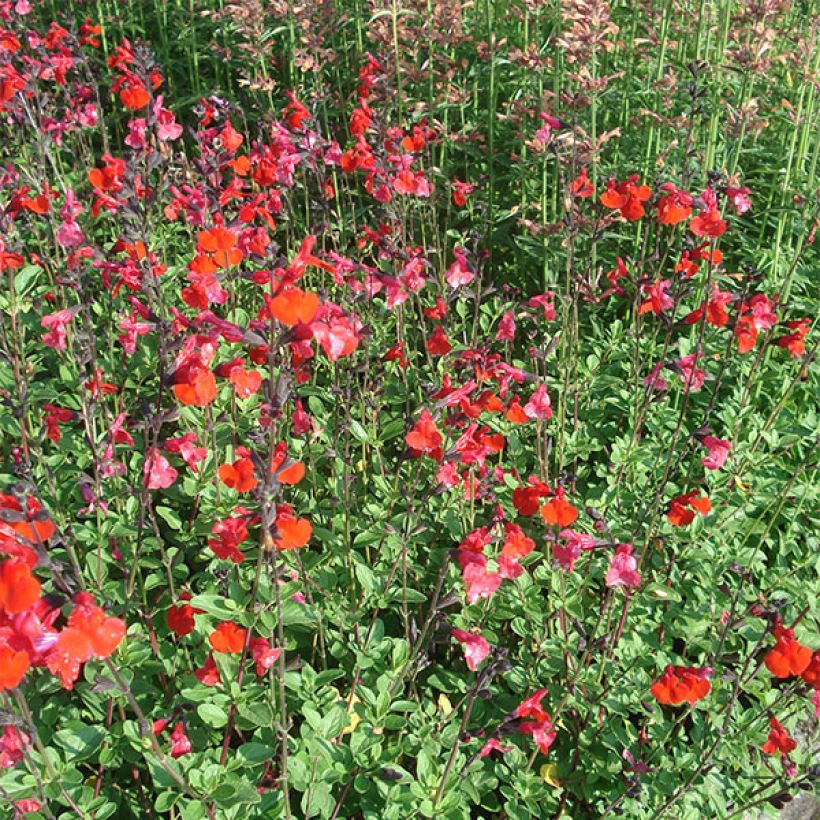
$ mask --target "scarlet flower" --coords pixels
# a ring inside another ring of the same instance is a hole
[[[709,668],[702,668],[668,665],[660,679],[653,683],[649,690],[659,703],[667,705],[677,705],[685,701],[692,704],[706,697],[711,690],[711,685],[708,679],[713,670]]]
[[[493,751],[497,751],[503,754],[513,750],[514,746],[505,746],[496,738],[491,738],[485,742],[478,754],[480,758],[487,757]]]
[[[711,502],[706,495],[701,496],[700,491],[694,490],[674,498],[670,502],[670,507],[666,517],[673,526],[686,526],[694,520],[695,512],[705,516],[711,511]]]
[[[707,236],[715,238],[719,237],[725,233],[727,229],[727,224],[721,217],[718,208],[714,207],[701,211],[689,224],[689,228],[692,233],[697,236]]]
[[[133,77],[129,77],[121,86],[119,90],[119,96],[120,100],[127,110],[138,111],[146,107],[150,101],[150,95],[141,82]]]
[[[405,437],[406,444],[419,453],[432,455],[439,451],[442,443],[442,436],[437,428],[429,410],[423,409],[415,425]]]
[[[557,736],[549,715],[540,703],[547,693],[547,689],[540,689],[518,706],[514,714],[517,718],[532,718],[532,720],[520,723],[518,728],[520,733],[531,735],[542,753],[546,754]]]
[[[526,412],[524,408],[521,404],[518,396],[514,396],[505,412],[505,416],[507,420],[514,424],[523,424],[531,421],[530,417]]]
[[[240,262],[243,257],[242,251],[236,245],[236,236],[229,230],[219,225],[209,230],[201,232],[198,237],[197,245],[200,250],[208,254],[217,266],[221,268],[227,268]]]
[[[312,534],[312,524],[306,519],[294,516],[290,505],[277,505],[277,517],[275,522],[277,533],[274,543],[277,549],[281,551],[303,547],[308,544]]]
[[[436,325],[432,333],[427,341],[427,349],[431,355],[445,355],[451,351],[452,346],[447,338],[446,334],[441,325]]]
[[[601,195],[600,201],[607,208],[619,210],[622,216],[629,221],[635,221],[643,217],[645,211],[642,203],[649,199],[651,192],[649,187],[638,182],[638,175],[633,175],[625,181],[618,184],[615,180],[610,180],[607,186],[607,190]]]
[[[275,448],[271,459],[270,468],[270,473],[275,476],[280,484],[291,485],[298,485],[304,477],[305,473],[305,468],[303,463],[289,459],[287,455],[287,446],[284,441],[278,443]]]
[[[183,637],[191,633],[195,628],[195,622],[194,615],[202,612],[202,610],[196,609],[189,603],[185,602],[178,605],[171,605],[166,614],[166,620],[169,629],[179,637]],[[183,593],[179,596],[181,601],[187,601],[191,597],[189,593]]]
[[[254,474],[254,466],[250,456],[250,452],[244,447],[238,447],[235,454],[240,457],[232,463],[226,463],[221,465],[218,470],[219,479],[229,487],[240,493],[249,492],[257,486],[258,482]]]
[[[277,295],[267,301],[267,311],[271,317],[288,326],[293,326],[300,323],[309,324],[316,314],[319,304],[319,299],[316,293],[304,291],[296,287],[290,286],[280,291]]]
[[[804,318],[802,319],[789,321],[784,324],[791,332],[779,337],[774,340],[776,345],[788,350],[792,357],[797,358],[801,356],[805,353],[805,345],[804,340],[808,334],[811,324],[811,318]]]
[[[473,184],[456,180],[453,180],[451,184],[453,188],[453,202],[458,207],[464,207],[470,194],[474,193],[475,187]]]
[[[535,544],[534,540],[526,536],[521,527],[515,524],[506,524],[506,538],[502,547],[502,556],[518,559],[529,555],[535,548]]]
[[[588,198],[594,194],[594,187],[589,179],[587,169],[583,167],[580,173],[571,183],[569,187],[572,194],[580,198]]]
[[[657,315],[661,315],[673,305],[673,300],[668,291],[671,286],[671,280],[659,280],[653,283],[641,285],[641,292],[649,297],[640,306],[638,312],[641,315],[651,312]]]
[[[193,672],[195,676],[202,684],[208,686],[214,686],[222,680],[211,652],[208,656],[203,666]]]
[[[811,649],[799,643],[795,638],[794,631],[778,624],[772,629],[776,640],[775,646],[765,655],[764,662],[767,668],[775,677],[784,678],[802,674],[812,662],[813,654]]]
[[[791,737],[788,732],[779,722],[775,717],[770,717],[770,731],[767,740],[762,746],[762,750],[765,754],[770,755],[778,754],[787,755],[797,747],[797,743]]]
[[[578,517],[577,509],[571,504],[565,500],[563,488],[558,488],[554,497],[541,507],[541,515],[547,523],[560,528],[567,527],[574,523]]]
[[[516,488],[513,492],[513,503],[520,516],[531,516],[538,512],[540,505],[540,498],[550,494],[550,490],[549,485],[540,481],[536,476],[532,476],[528,479],[529,485]]]
[[[230,621],[226,621],[219,624],[209,637],[209,642],[214,651],[227,654],[241,652],[244,646],[247,630]]]
[[[665,192],[659,199],[657,204],[658,210],[658,220],[661,225],[675,225],[691,216],[693,201],[692,196],[680,190],[672,183],[665,183],[659,187]]]
[[[31,573],[31,569],[28,563],[20,558],[10,558],[0,563],[0,609],[7,615],[12,615],[26,611],[40,598],[41,584]]]
[[[257,392],[261,386],[262,381],[262,377],[260,372],[256,370],[247,370],[240,366],[231,369],[229,379],[235,390],[237,396],[242,399],[246,399]]]
[[[104,659],[111,655],[124,637],[126,629],[124,622],[119,618],[107,616],[101,608],[95,605],[91,596],[85,592],[75,595],[76,608],[69,617],[67,625],[60,633],[56,642],[46,656],[46,663],[49,669],[60,678],[64,688],[71,689],[79,674],[80,666],[93,657]]]
[[[30,659],[28,654],[23,651],[17,651],[6,645],[0,645],[0,692],[7,690],[14,689],[21,681],[30,666]]]
[[[804,681],[815,690],[820,690],[820,648],[814,652],[810,663],[801,674]]]
[[[215,523],[212,528],[212,535],[216,537],[208,539],[208,545],[218,557],[224,560],[230,560],[236,563],[241,563],[244,559],[244,553],[239,549],[239,545],[247,539],[248,535],[247,516],[243,515],[229,517]],[[238,507],[233,512],[244,511],[244,508]]]

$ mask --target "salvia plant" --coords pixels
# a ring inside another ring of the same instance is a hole
[[[46,2],[0,0],[0,800],[4,817],[334,818],[685,818],[757,816],[816,791],[820,691],[817,508],[818,81],[818,19],[807,2],[536,0],[319,0],[315,2]]]

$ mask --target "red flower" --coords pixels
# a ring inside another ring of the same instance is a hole
[[[773,628],[773,633],[776,639],[776,644],[765,656],[764,661],[767,668],[775,677],[784,678],[802,674],[812,662],[813,656],[811,649],[799,643],[795,638],[793,630],[778,625]]]
[[[77,605],[68,620],[67,625],[59,635],[57,641],[46,656],[46,664],[53,673],[59,676],[64,688],[71,689],[79,676],[80,666],[93,657],[103,659],[110,656],[124,637],[126,629],[124,622],[120,618],[106,616],[105,612],[94,604],[93,599],[88,593],[78,593],[74,600]]]
[[[221,268],[227,268],[240,262],[243,257],[242,251],[236,246],[236,237],[231,231],[221,226],[217,226],[209,230],[201,232],[198,236],[197,245],[200,251],[206,252],[216,265]]]
[[[194,615],[204,612],[186,602],[179,605],[171,605],[168,610],[166,616],[167,624],[170,630],[174,632],[178,637],[183,637],[193,632],[195,625]],[[181,601],[188,601],[191,597],[189,593],[183,593],[179,596]]]
[[[649,199],[651,192],[650,187],[638,183],[638,175],[633,175],[624,182],[618,183],[614,180],[610,180],[606,190],[601,196],[600,201],[607,208],[619,210],[622,216],[629,221],[635,221],[643,217],[645,211],[642,203]]]
[[[713,673],[710,668],[687,667],[668,665],[660,679],[651,685],[650,690],[652,694],[659,703],[669,705],[677,705],[685,701],[692,704],[706,697],[712,688],[708,677]]]
[[[239,653],[243,649],[247,633],[247,630],[230,621],[226,621],[219,624],[209,637],[209,642],[215,652],[224,653]]]
[[[293,326],[299,323],[310,323],[316,314],[318,308],[319,300],[316,293],[303,291],[296,287],[287,287],[267,302],[267,309],[271,317],[288,326]]]
[[[815,690],[820,690],[820,648],[813,653],[811,662],[801,674],[802,679]]]
[[[670,507],[666,517],[673,526],[686,526],[694,520],[695,512],[705,516],[711,511],[711,502],[706,495],[701,496],[700,491],[694,490],[686,494],[675,497],[670,502]]]
[[[236,451],[238,459],[232,463],[226,463],[221,465],[218,470],[219,479],[229,487],[240,493],[249,492],[257,486],[258,482],[254,474],[254,466],[247,448],[239,447]]]
[[[517,718],[532,718],[532,720],[519,723],[519,733],[531,735],[542,753],[546,754],[557,736],[551,721],[550,716],[542,706],[541,701],[547,693],[547,689],[540,689],[529,698],[519,705],[514,714]]]
[[[427,342],[427,348],[431,355],[444,355],[450,352],[452,346],[447,338],[446,333],[440,325],[436,325],[432,333]]]
[[[774,340],[777,345],[788,350],[792,357],[798,358],[804,354],[805,350],[805,345],[804,340],[808,334],[811,323],[810,317],[797,320],[789,321],[784,324],[792,331]]]
[[[287,505],[277,505],[276,527],[278,534],[274,542],[277,549],[282,551],[302,547],[308,543],[312,535],[312,524],[306,519],[294,516],[291,508]]]
[[[669,225],[675,225],[688,218],[692,211],[693,199],[691,195],[678,189],[670,182],[659,186],[664,193],[659,199],[657,204],[658,212],[658,220],[660,224]]]
[[[727,229],[727,224],[720,216],[720,214],[716,206],[702,211],[694,218],[690,221],[689,228],[692,233],[697,236],[707,236],[715,238],[719,237],[725,233]]]
[[[762,750],[765,754],[770,755],[779,754],[786,755],[797,747],[797,743],[790,736],[788,732],[779,722],[776,718],[770,717],[770,730],[767,741],[762,745]]]
[[[438,430],[429,410],[423,409],[415,425],[405,438],[407,445],[419,453],[428,454],[433,454],[440,450],[442,442],[442,436]]]
[[[246,516],[242,515],[235,517],[229,517],[214,524],[212,530],[212,534],[217,537],[208,539],[208,545],[219,558],[230,560],[236,563],[241,563],[244,559],[244,554],[238,547],[248,537],[247,520]],[[234,512],[244,511],[240,506]]]
[[[222,680],[212,654],[209,654],[203,666],[194,672],[195,677],[202,683],[207,686],[214,686]]]
[[[176,725],[171,735],[171,757],[177,758],[190,752],[192,748],[191,742],[185,733],[184,725],[180,720]]]
[[[571,182],[569,187],[572,194],[580,198],[588,198],[594,194],[594,187],[589,179],[587,169],[583,168],[578,176]]]
[[[563,488],[559,488],[556,492],[556,496],[541,507],[541,515],[547,523],[562,528],[567,527],[574,523],[578,517],[577,509],[571,504],[565,500]]]
[[[475,189],[474,185],[470,183],[453,180],[452,184],[453,190],[453,202],[458,207],[464,207],[470,194],[472,194]]]
[[[536,476],[531,476],[528,480],[529,486],[518,487],[513,492],[513,504],[520,515],[525,516],[531,516],[538,512],[541,498],[550,494],[550,489],[548,485],[540,481]]]
[[[37,600],[40,596],[41,586],[39,581],[31,575],[31,570],[27,562],[20,558],[11,558],[0,564],[0,610],[4,611],[6,615],[14,615],[28,610]]]
[[[0,692],[15,688],[20,682],[30,666],[30,659],[28,654],[23,651],[17,651],[8,646],[0,646]]]

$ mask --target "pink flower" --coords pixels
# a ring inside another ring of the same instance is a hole
[[[814,691],[811,701],[814,707],[814,718],[820,718],[820,688]]]
[[[21,761],[24,756],[24,751],[30,741],[29,736],[20,731],[15,727],[9,724],[5,728],[2,737],[0,737],[0,768],[5,769],[11,768]]]
[[[149,449],[144,463],[143,474],[143,480],[144,486],[148,489],[164,489],[169,487],[176,481],[178,474],[177,470],[171,466],[167,459],[155,448]]]
[[[187,465],[192,471],[196,472],[198,463],[207,457],[207,448],[196,446],[197,434],[190,432],[182,436],[166,440],[163,446],[168,452],[179,453]]]
[[[694,392],[700,390],[704,383],[706,374],[705,371],[696,366],[701,354],[697,353],[692,353],[677,360],[675,364],[681,376],[684,392]]]
[[[202,667],[194,671],[195,677],[203,684],[207,686],[213,686],[222,681],[212,653],[210,653]]]
[[[445,273],[445,279],[450,287],[455,288],[469,284],[475,278],[475,274],[469,269],[466,257],[466,251],[462,248],[454,248],[455,261]]]
[[[482,747],[478,754],[480,758],[487,757],[493,751],[497,751],[503,754],[510,751],[515,747],[511,746],[504,746],[497,738],[490,738]]]
[[[498,559],[499,574],[503,579],[513,580],[523,575],[524,569],[516,558],[509,555],[501,554]]]
[[[251,638],[250,645],[251,654],[256,664],[257,675],[261,676],[274,665],[281,655],[281,649],[277,648],[271,647],[268,641],[261,637]]]
[[[472,671],[476,671],[477,667],[484,661],[489,654],[491,647],[487,640],[479,634],[476,634],[459,629],[453,629],[452,634],[455,639],[464,645],[464,650],[465,658],[468,668]]]
[[[637,562],[633,555],[633,548],[631,544],[619,544],[611,561],[605,580],[608,587],[613,588],[620,586],[629,587],[637,587],[641,581],[637,568]]]
[[[189,753],[192,748],[191,742],[185,733],[184,724],[180,721],[176,725],[171,735],[171,757],[177,758]]]
[[[176,123],[173,113],[162,106],[163,98],[160,94],[156,99],[153,106],[153,112],[157,122],[157,136],[160,141],[172,141],[180,137],[182,133],[182,126]]]
[[[43,343],[57,350],[65,350],[67,334],[66,328],[67,324],[71,321],[76,311],[72,309],[64,309],[41,318],[41,326],[47,329],[48,332],[43,335]]]
[[[477,562],[472,562],[465,567],[463,574],[463,578],[467,588],[467,599],[468,603],[474,603],[482,598],[489,598],[499,587],[502,581],[500,574],[487,572],[486,569]]]
[[[545,384],[539,385],[523,408],[524,412],[529,418],[545,420],[549,419],[553,413]]]
[[[666,390],[669,386],[667,381],[660,375],[664,365],[663,361],[659,361],[654,367],[650,375],[643,379],[643,385],[650,391],[654,391],[661,392]]]
[[[726,196],[731,202],[735,208],[737,214],[741,215],[747,212],[751,207],[751,201],[749,189],[745,187],[741,188],[727,187],[724,192]]]
[[[497,341],[514,341],[516,330],[516,325],[513,311],[509,310],[502,315],[499,325],[498,330],[495,337]]]
[[[713,470],[720,469],[725,463],[732,446],[728,440],[719,439],[711,435],[707,435],[700,442],[708,449],[709,453],[701,459],[701,463],[706,469]]]

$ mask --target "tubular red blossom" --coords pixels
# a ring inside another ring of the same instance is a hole
[[[667,705],[677,705],[684,702],[693,704],[707,696],[711,690],[709,678],[713,671],[711,668],[703,668],[668,665],[660,679],[651,685],[651,693],[659,703]]]
[[[786,678],[802,674],[812,662],[813,654],[811,649],[799,643],[796,639],[793,630],[778,625],[772,630],[776,640],[775,646],[766,654],[764,661],[767,668],[775,677]]]

